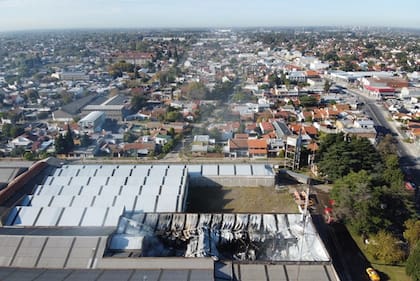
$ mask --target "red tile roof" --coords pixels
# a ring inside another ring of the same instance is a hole
[[[242,134],[238,133],[236,133],[234,138],[237,139],[248,139],[249,135],[245,133]]]
[[[229,145],[230,149],[248,149],[248,140],[246,139],[230,139],[229,141]]]
[[[274,131],[274,129],[273,125],[269,122],[261,122],[260,125],[261,123],[261,127],[263,131],[263,132],[267,132]]]
[[[248,150],[249,154],[264,154],[266,155],[268,153],[267,148],[267,143],[265,139],[249,139],[248,141],[248,145],[249,149]]]

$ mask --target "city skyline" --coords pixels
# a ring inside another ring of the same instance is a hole
[[[103,0],[92,0],[88,1],[76,0],[0,0],[0,31],[47,29],[98,28],[164,28],[171,27],[176,28],[199,27],[246,27],[269,26],[356,26],[399,27],[416,28],[420,27],[420,19],[417,14],[420,9],[420,2],[415,0],[389,1],[367,1],[357,0],[350,2],[323,0],[314,1],[306,0],[300,1],[298,6],[295,2],[285,1],[265,0],[261,1],[239,0],[224,1],[220,0],[204,1],[181,0],[174,2],[166,0],[121,0],[117,1]]]

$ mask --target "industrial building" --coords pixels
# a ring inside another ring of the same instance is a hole
[[[201,184],[211,187],[220,185],[241,186],[274,186],[275,173],[272,166],[264,164],[212,164],[190,165],[145,164],[127,165],[107,164],[97,165],[66,165],[52,159],[38,162],[8,184],[0,193],[3,225],[0,229],[0,280],[24,280],[16,278],[23,276],[29,280],[198,280],[298,280],[339,280],[331,264],[330,258],[309,217],[303,221],[301,214],[236,214],[232,213],[202,214],[185,213],[189,189]]]
[[[117,95],[108,99],[100,104],[89,104],[82,108],[81,116],[85,116],[92,112],[96,111],[100,111],[106,114],[107,118],[112,119],[119,121],[123,121],[126,116],[129,115],[131,109],[129,103],[127,103],[127,98],[121,95]]]
[[[78,122],[79,127],[82,132],[92,133],[101,131],[103,125],[105,121],[106,117],[105,113],[101,111],[93,111],[86,116],[84,117],[80,120]]]

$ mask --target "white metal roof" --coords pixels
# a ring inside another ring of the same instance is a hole
[[[20,201],[20,205],[11,212],[8,222],[18,225],[26,225],[56,223],[60,226],[76,226],[80,224],[84,226],[98,226],[105,222],[110,223],[115,220],[107,217],[109,210],[106,208],[112,208],[113,212],[122,208],[146,212],[182,212],[185,205],[186,195],[185,188],[187,184],[187,176],[221,177],[226,176],[273,176],[274,172],[270,165],[258,164],[232,164],[174,165],[164,165],[65,165],[54,170],[44,181],[43,185],[36,186],[34,195],[26,196]],[[61,210],[58,222],[56,220],[57,210]],[[49,215],[45,214],[49,209],[53,213]],[[112,213],[112,217],[118,217],[116,213]]]
[[[206,164],[202,166],[202,175],[205,176],[217,176],[219,174],[218,171],[218,165],[216,164]]]
[[[248,164],[236,164],[236,175],[241,176],[251,176],[252,174],[251,170],[251,166]]]
[[[63,210],[63,208],[59,208],[55,207],[51,208],[52,207],[45,207],[44,209],[43,207],[34,225],[37,226],[54,226],[56,225],[61,214]]]
[[[224,176],[234,176],[235,174],[235,166],[233,165],[226,164],[222,164],[220,165],[219,166],[219,175]]]
[[[64,209],[63,213],[58,223],[58,226],[78,226],[82,218],[85,208],[75,207],[69,207]]]

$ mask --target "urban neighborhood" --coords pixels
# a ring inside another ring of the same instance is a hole
[[[420,35],[418,30],[401,28],[323,27],[271,28],[123,29],[25,31],[0,33],[0,246],[0,280],[327,280],[420,281],[420,194]]]

